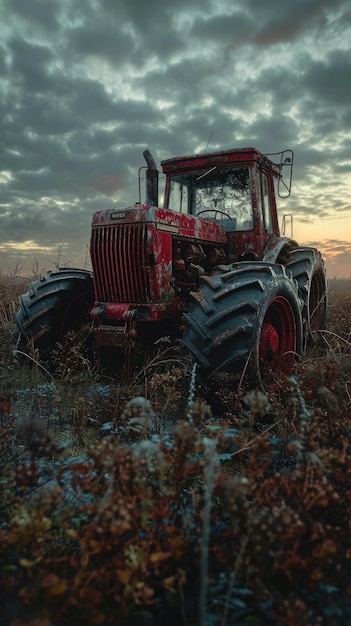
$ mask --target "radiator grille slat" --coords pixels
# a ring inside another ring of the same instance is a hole
[[[142,303],[151,303],[151,296],[149,275],[147,263],[147,224],[117,224],[94,228],[92,232],[91,253],[94,269],[96,299],[101,302]]]

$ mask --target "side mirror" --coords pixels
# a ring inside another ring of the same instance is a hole
[[[265,155],[268,157],[272,157],[279,156],[281,160],[277,163],[274,163],[274,167],[278,178],[278,196],[281,198],[286,198],[290,196],[292,183],[292,175],[294,158],[294,154],[291,149],[287,149],[277,153],[272,153]],[[283,172],[283,168],[285,168],[284,175]]]

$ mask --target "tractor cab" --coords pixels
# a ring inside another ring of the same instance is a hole
[[[230,260],[262,258],[264,247],[270,238],[279,236],[279,230],[274,185],[274,180],[282,181],[281,169],[285,164],[290,166],[290,183],[284,185],[289,194],[291,185],[292,151],[279,152],[280,162],[278,165],[254,148],[247,148],[187,157],[179,157],[162,162],[163,171],[166,175],[165,208],[178,212],[182,212],[205,219],[218,222],[227,233]]]

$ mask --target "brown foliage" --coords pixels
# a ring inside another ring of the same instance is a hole
[[[30,391],[21,396],[7,381],[2,387],[0,461],[1,522],[0,527],[0,585],[5,624],[13,626],[63,626],[71,624],[107,624],[196,625],[207,614],[208,622],[219,626],[241,624],[334,625],[351,621],[350,585],[351,453],[350,371],[349,362],[350,306],[348,290],[332,280],[328,331],[323,348],[314,349],[296,366],[293,378],[283,381],[278,393],[268,399],[256,392],[238,394],[225,374],[209,389],[195,388],[194,402],[187,406],[190,381],[189,370],[174,361],[146,369],[128,387],[101,380],[94,375],[78,378],[50,381],[49,390],[31,379]],[[13,369],[17,387],[22,375],[10,359],[2,365]]]

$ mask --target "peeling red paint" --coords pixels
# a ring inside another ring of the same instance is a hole
[[[165,207],[136,204],[125,207],[115,207],[94,213],[92,224],[91,253],[95,279],[95,303],[92,313],[97,329],[97,339],[103,345],[127,345],[130,338],[125,317],[129,311],[134,311],[134,321],[136,329],[142,321],[154,324],[173,318],[179,327],[181,311],[186,311],[190,292],[196,295],[199,276],[210,275],[215,266],[222,265],[227,268],[229,263],[264,259],[274,263],[282,247],[289,241],[280,237],[276,209],[273,178],[279,177],[280,168],[254,148],[247,148],[171,159],[161,162],[166,178]],[[173,176],[193,173],[193,181],[201,181],[202,190],[217,176],[225,176],[227,172],[246,172],[250,183],[250,197],[252,217],[249,228],[244,230],[243,221],[238,229],[234,218],[225,219],[225,212],[216,208],[206,209],[201,218],[190,212],[177,212],[168,208],[170,185]],[[265,222],[262,200],[262,182],[265,177],[270,207],[269,227]],[[217,213],[221,214],[222,220],[216,219]]]

